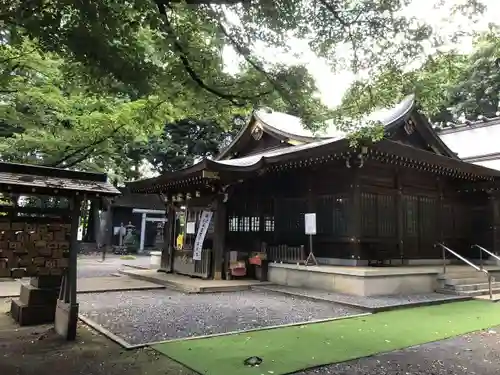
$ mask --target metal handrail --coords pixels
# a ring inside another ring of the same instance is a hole
[[[480,249],[480,265],[482,269],[483,267],[483,259],[482,252],[484,252],[489,255],[500,261],[500,257],[499,256],[484,248],[477,244],[475,244],[470,247],[476,247]]]
[[[475,269],[476,271],[485,273],[488,277],[488,281],[489,293],[490,300],[493,300],[492,285],[492,277],[490,273],[485,269],[482,266],[480,267],[474,264],[470,261],[454,251],[444,245],[440,243],[437,243],[437,245],[441,246],[442,250],[443,262],[443,274],[446,274],[446,251],[450,252],[453,255],[464,262],[468,265]]]

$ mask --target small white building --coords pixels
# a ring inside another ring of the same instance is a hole
[[[473,122],[469,121],[462,124],[450,124],[446,127],[441,129],[437,128],[435,129],[444,143],[464,161],[479,165],[493,169],[500,170],[500,117],[489,118],[481,115],[478,120]]]

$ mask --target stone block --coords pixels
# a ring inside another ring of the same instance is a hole
[[[21,287],[20,297],[19,299],[23,304],[30,305],[55,305],[59,293],[57,289],[45,289],[37,288],[31,285],[27,285],[23,284]]]
[[[58,334],[67,340],[71,341],[75,340],[76,336],[78,319],[78,314],[79,304],[69,304],[62,301],[58,299],[55,314],[55,329]]]
[[[55,304],[51,305],[40,305],[36,306],[34,305],[30,306],[23,303],[19,300],[16,299],[11,301],[11,315],[16,322],[22,326],[33,325],[37,325],[50,323],[54,322],[55,314]]]
[[[31,285],[38,288],[47,289],[56,289],[60,287],[62,278],[60,275],[56,275],[58,276],[42,276],[31,278],[30,282],[30,286]]]

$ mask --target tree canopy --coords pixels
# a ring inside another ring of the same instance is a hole
[[[255,52],[267,46],[279,50],[290,50],[289,40],[294,37],[308,40],[310,46],[318,56],[326,57],[333,67],[346,65],[355,70],[379,65],[389,58],[407,62],[423,51],[423,42],[439,40],[430,26],[404,14],[403,9],[412,1],[390,0],[333,1],[327,0],[285,0],[85,0],[72,2],[64,0],[28,1],[13,0],[0,6],[0,20],[8,27],[21,28],[29,36],[38,40],[45,51],[57,52],[82,64],[92,76],[111,76],[118,81],[133,88],[136,94],[141,96],[167,87],[174,95],[194,85],[236,106],[243,106],[271,93],[277,93],[286,104],[290,113],[308,119],[318,112],[317,101],[300,94],[308,89],[311,83],[305,69],[271,64]],[[223,74],[224,65],[222,55],[224,48],[232,48],[243,58],[245,67],[252,71],[252,76]],[[479,0],[455,1],[457,8],[477,11],[482,9]],[[341,58],[338,50],[347,47],[350,51]]]
[[[401,67],[423,52],[425,44],[440,39],[429,25],[405,14],[403,10],[410,0],[343,0],[336,2],[328,0],[76,0],[12,1],[0,3],[0,153],[3,160],[33,162],[46,165],[105,171],[123,179],[137,178],[138,164],[144,159],[150,161],[157,170],[170,170],[188,165],[196,158],[215,154],[226,139],[237,131],[242,119],[256,106],[267,106],[303,118],[308,127],[317,127],[334,114],[320,102],[314,80],[305,66],[299,64],[271,63],[260,50],[295,53],[289,40],[305,38],[316,55],[327,59],[333,68],[378,69],[396,60]],[[456,1],[456,11],[479,12],[483,9],[478,0]],[[224,57],[228,50],[242,58],[236,73],[227,72]]]
[[[377,107],[387,106],[401,99],[406,95],[415,93],[425,113],[430,117],[432,121],[443,125],[450,121],[455,121],[459,118],[468,119],[476,119],[478,115],[494,116],[499,107],[500,83],[500,71],[495,62],[500,56],[500,36],[496,27],[492,27],[489,31],[476,36],[473,51],[469,54],[463,54],[454,50],[429,56],[423,65],[417,69],[409,70],[395,64],[387,64],[376,76],[369,80],[355,82],[344,96],[339,112],[346,114],[359,114],[366,113]]]

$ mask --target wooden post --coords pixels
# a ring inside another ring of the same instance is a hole
[[[215,208],[213,248],[212,253],[213,251],[213,278],[216,280],[221,280],[223,272],[224,272],[223,267],[226,234],[227,220],[227,209],[226,204],[223,200],[224,195],[218,195],[214,207]]]
[[[309,170],[307,176],[307,209],[308,213],[316,213],[315,204],[315,199],[313,191],[313,186],[314,188],[312,177],[312,172],[313,171]],[[316,258],[314,257],[313,250],[315,248],[314,237],[315,236],[309,235],[309,243],[308,247],[307,258],[301,258],[301,261],[305,261],[307,266],[309,258],[312,255],[317,266]],[[318,223],[315,224],[318,226]],[[305,220],[305,218],[302,219]]]
[[[353,176],[351,188],[352,200],[352,213],[350,229],[352,250],[352,254],[355,260],[359,260],[361,256],[361,238],[362,234],[361,221],[361,195],[360,176],[360,172],[357,168],[352,170]]]
[[[403,202],[403,191],[400,172],[398,168],[396,171],[396,216],[396,227],[397,241],[397,245],[401,259],[402,264],[404,260],[404,239],[403,241],[404,233],[404,224],[403,219],[404,221]]]
[[[70,304],[77,304],[77,264],[78,242],[78,232],[80,220],[82,199],[80,196],[76,196],[73,200],[72,204],[73,203],[71,215],[71,240],[69,253],[68,282],[70,289]]]
[[[68,270],[65,276],[64,287],[64,300],[58,299],[55,314],[55,331],[69,341],[75,340],[76,336],[78,320],[77,285],[77,262],[78,242],[77,237],[80,220],[82,200],[82,196],[75,196],[71,202],[71,236],[69,254],[69,261]]]
[[[498,238],[498,226],[500,223],[500,211],[498,205],[498,195],[495,193],[490,193],[490,203],[492,211],[492,215],[491,219],[492,221],[491,226],[492,244],[492,248],[491,250],[493,253],[498,255],[498,253],[500,250],[499,244],[497,240]]]
[[[167,209],[167,224],[165,227],[164,238],[164,242],[162,250],[161,261],[161,266],[159,271],[163,271],[169,273],[173,272],[174,251],[175,245],[175,238],[176,212],[174,207],[170,204],[168,204]]]
[[[436,217],[437,219],[437,228],[438,234],[437,232],[438,238],[440,243],[444,243],[444,219],[445,221],[444,214],[444,204],[443,187],[442,180],[438,177],[437,176],[438,196],[437,213]]]

